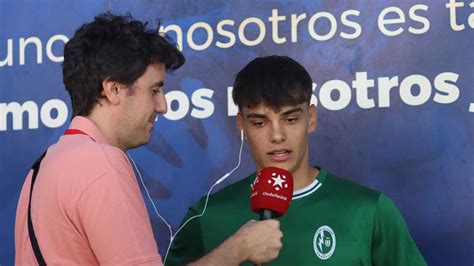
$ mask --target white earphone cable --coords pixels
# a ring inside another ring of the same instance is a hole
[[[152,204],[155,212],[160,219],[166,224],[169,230],[170,234],[170,241],[163,262],[164,266],[165,265],[170,248],[175,237],[181,230],[185,225],[193,219],[203,216],[206,210],[209,198],[211,192],[214,187],[222,182],[230,176],[234,171],[240,167],[244,140],[244,134],[242,129],[241,132],[241,143],[239,152],[238,163],[232,170],[224,175],[215,182],[210,188],[207,194],[203,211],[199,214],[191,217],[182,224],[174,234],[172,233],[172,229],[169,223],[161,216],[157,210],[156,206],[153,201],[145,184],[139,170],[130,154],[127,152],[128,156],[130,159],[135,169],[138,174],[140,181],[146,192],[147,197]]]

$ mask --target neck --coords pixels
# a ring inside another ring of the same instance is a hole
[[[115,126],[119,124],[118,121],[114,120],[112,115],[106,115],[94,109],[88,117],[99,129],[104,136],[107,141],[110,145],[118,148],[125,152],[126,152],[127,148],[121,145],[120,139],[117,134],[118,130]],[[104,109],[100,111],[105,111]]]
[[[306,187],[313,182],[315,178],[319,172],[319,170],[313,167],[309,164],[309,159],[308,148],[306,148],[305,154],[301,162],[298,163],[299,167],[292,171],[293,177],[294,187],[294,191],[305,188]]]
[[[304,165],[308,165],[306,167],[302,167],[293,172],[294,191],[299,190],[304,188],[314,181],[315,177],[319,174],[319,170],[306,164]]]

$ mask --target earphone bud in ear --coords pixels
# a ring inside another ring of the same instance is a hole
[[[243,142],[244,138],[244,132],[245,131],[241,130],[241,139]]]

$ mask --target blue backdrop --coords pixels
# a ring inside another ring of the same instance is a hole
[[[71,115],[70,100],[62,84],[61,67],[63,46],[75,29],[98,13],[110,10],[120,13],[130,12],[136,17],[156,25],[156,19],[161,17],[164,28],[180,45],[187,59],[185,66],[168,78],[166,91],[170,109],[167,116],[159,118],[150,144],[130,152],[142,173],[151,195],[161,213],[176,230],[189,205],[205,194],[212,183],[236,165],[240,140],[235,124],[235,107],[229,97],[234,74],[254,57],[273,54],[288,55],[303,63],[314,80],[314,103],[318,105],[319,119],[318,130],[310,136],[311,163],[325,168],[334,173],[383,192],[392,198],[402,213],[419,248],[430,265],[473,265],[474,223],[473,190],[474,114],[474,1],[447,0],[391,1],[159,1],[15,1],[5,0],[0,5],[0,265],[11,265],[14,261],[14,219],[19,192],[30,165],[43,150],[58,139],[67,127]],[[242,178],[254,170],[249,147],[245,145],[242,165],[219,189]],[[170,233],[149,208],[156,239],[162,253],[166,250]]]

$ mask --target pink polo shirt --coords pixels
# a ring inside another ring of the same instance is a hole
[[[145,205],[135,176],[128,159],[123,151],[110,145],[95,124],[87,118],[77,116],[71,121],[70,129],[79,129],[90,135],[63,135],[56,144],[51,146],[42,162],[34,187],[31,206],[32,221],[41,252],[48,265],[119,265],[123,264],[146,265],[162,265]],[[37,265],[29,237],[27,223],[27,214],[32,172],[30,170],[22,189],[16,214],[15,235],[15,265]]]

